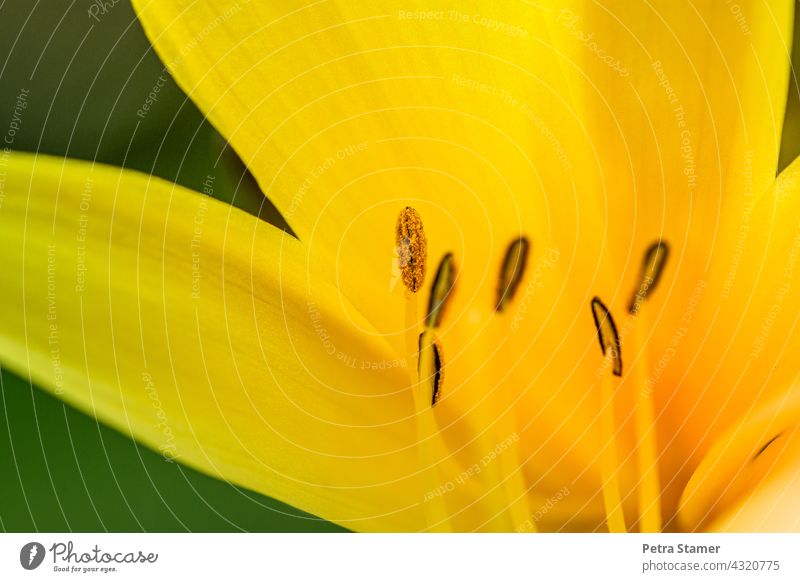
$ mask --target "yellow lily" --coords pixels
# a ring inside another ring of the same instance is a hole
[[[168,70],[238,152],[298,238],[213,199],[149,176],[89,163],[7,151],[0,191],[3,322],[0,326],[0,361],[66,401],[174,459],[359,531],[525,531],[794,530],[800,487],[800,393],[797,388],[800,164],[775,177],[788,73],[792,2],[478,2],[323,0],[304,2],[134,0],[141,23]]]

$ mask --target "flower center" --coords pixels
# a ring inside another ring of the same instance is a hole
[[[440,260],[429,291],[426,316],[420,333],[415,294],[423,287],[427,258],[427,243],[421,217],[415,209],[406,206],[399,214],[396,226],[396,244],[406,292],[406,344],[409,361],[416,361],[417,375],[413,390],[421,461],[427,485],[435,490],[437,482],[433,448],[441,444],[433,408],[439,403],[446,388],[444,381],[446,365],[443,348],[437,334],[454,291],[457,277],[457,266],[453,253],[446,253]],[[637,469],[638,531],[659,531],[662,525],[654,408],[651,394],[645,390],[636,390],[634,451],[619,451],[622,445],[614,414],[614,399],[623,380],[622,339],[609,309],[599,296],[589,303],[601,350],[611,369],[604,374],[599,387],[602,409],[600,415],[601,439],[602,492],[608,529],[613,532],[627,531],[621,495],[619,453],[635,454]],[[647,372],[643,331],[646,326],[642,306],[661,278],[669,253],[667,241],[657,240],[646,249],[642,262],[640,282],[629,301],[626,331],[633,331],[629,339],[638,356],[628,373],[634,386],[642,386]],[[498,459],[499,468],[487,476],[489,488],[503,496],[505,500],[497,503],[498,511],[509,513],[512,526],[518,531],[536,529],[531,523],[528,502],[530,488],[523,477],[520,461],[521,457],[516,440]],[[512,303],[522,280],[531,249],[528,237],[521,236],[509,242],[499,271],[494,318],[501,318]],[[448,530],[448,515],[443,503],[429,502],[424,505],[430,529]],[[491,324],[474,340],[486,344],[486,350],[493,350],[505,340],[506,327]],[[504,413],[499,404],[494,416],[498,431],[504,435],[517,434],[513,415]],[[495,366],[479,365],[474,377],[475,381],[493,386],[503,381],[492,376]],[[474,438],[487,441],[482,448],[492,448],[491,435],[485,430]]]

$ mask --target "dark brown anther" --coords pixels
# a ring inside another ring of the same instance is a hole
[[[435,328],[440,326],[447,302],[455,284],[456,272],[455,262],[452,253],[448,253],[443,258],[440,263],[431,289],[426,320],[426,326]]]
[[[622,376],[622,363],[619,337],[615,323],[609,311],[602,301],[597,296],[591,301],[591,306],[600,344],[604,355],[610,355],[613,362],[613,374],[617,376]]]
[[[443,350],[440,342],[430,329],[420,334],[419,341],[420,356],[418,362],[419,367],[418,371],[421,383],[425,384],[429,383],[431,388],[431,407],[435,406],[441,398],[444,378],[444,371]]]
[[[498,297],[496,305],[496,311],[501,312],[506,308],[513,298],[522,279],[526,265],[530,246],[528,239],[524,237],[520,237],[510,244],[506,252],[501,270],[498,288]]]
[[[669,253],[669,246],[667,242],[662,240],[658,240],[649,247],[646,252],[643,261],[639,287],[633,295],[629,304],[628,310],[630,314],[635,315],[638,311],[649,293],[653,291],[658,283],[662,275]]]
[[[782,433],[779,433],[773,437],[764,444],[756,453],[751,460],[753,461],[757,460],[776,440],[782,436]]]

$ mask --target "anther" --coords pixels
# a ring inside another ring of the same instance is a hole
[[[756,453],[750,461],[754,461],[758,459],[776,440],[782,436],[782,433],[779,433],[773,437],[764,444]]]
[[[420,334],[419,341],[420,354],[419,363],[419,373],[420,381],[424,384],[428,384],[431,388],[430,397],[431,407],[435,406],[441,398],[444,375],[444,371],[443,352],[441,344],[434,334],[432,330],[428,330]]]
[[[400,213],[397,220],[395,239],[403,283],[410,292],[416,293],[423,284],[426,266],[427,245],[422,220],[418,212],[410,207],[405,207]]]
[[[449,296],[453,289],[456,275],[456,267],[452,253],[449,253],[444,256],[439,265],[432,287],[428,306],[428,310],[426,320],[426,326],[435,328],[440,326],[441,322]]]
[[[629,304],[628,310],[630,314],[635,315],[639,310],[647,295],[654,290],[660,279],[664,269],[669,253],[669,246],[667,242],[662,240],[658,240],[649,247],[645,254],[643,262],[639,287],[633,295]]]
[[[525,269],[530,245],[526,237],[519,237],[508,246],[500,274],[498,289],[498,297],[495,311],[502,312],[513,298],[520,283]]]
[[[620,347],[620,341],[616,326],[612,317],[609,311],[602,301],[597,297],[592,299],[591,306],[600,344],[604,355],[610,355],[613,361],[613,374],[617,376],[622,376],[622,363]]]

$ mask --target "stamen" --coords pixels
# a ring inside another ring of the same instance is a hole
[[[419,337],[420,356],[419,361],[419,373],[420,381],[423,386],[430,386],[430,402],[432,407],[436,405],[441,397],[444,378],[443,351],[440,343],[431,330],[425,330]]]
[[[530,246],[526,237],[520,237],[511,243],[506,252],[500,275],[498,290],[498,298],[495,311],[502,312],[513,298],[524,273]]]
[[[421,217],[415,209],[406,206],[400,213],[397,220],[395,241],[405,290],[405,333],[406,357],[411,369],[420,368],[420,348],[418,308],[416,292],[423,286],[427,253],[427,246]],[[441,442],[437,425],[430,406],[430,398],[424,396],[419,373],[411,387],[416,419],[419,461],[426,489],[431,491],[440,486],[437,468],[437,450]],[[450,530],[447,511],[441,498],[437,497],[431,500],[422,502],[427,524],[429,531],[445,531]]]
[[[647,295],[655,289],[662,275],[669,253],[669,246],[667,242],[662,240],[658,240],[647,249],[642,266],[641,280],[639,288],[634,294],[631,299],[628,310],[630,314],[635,315],[639,310]]]
[[[782,433],[779,433],[773,437],[762,446],[756,453],[753,457],[751,461],[757,460],[776,440],[782,436]]]
[[[613,533],[627,532],[622,504],[619,480],[619,464],[616,443],[616,429],[614,417],[614,389],[611,376],[604,373],[601,385],[601,437],[603,445],[601,462],[602,470],[602,490],[608,530]],[[599,298],[595,297],[591,303],[592,311],[602,350],[605,355],[611,357],[614,363],[613,374],[620,377],[623,369],[620,354],[620,343],[615,324],[607,308]]]
[[[487,355],[494,352],[493,357],[496,361],[494,365],[484,364],[487,369],[488,385],[496,388],[496,394],[489,400],[496,422],[495,436],[506,440],[509,435],[517,435],[518,428],[512,407],[505,409],[503,403],[516,400],[515,388],[501,371],[516,367],[507,346],[503,346],[510,333],[510,322],[504,311],[513,299],[524,273],[530,248],[528,238],[520,237],[511,243],[506,253],[500,274],[495,317],[489,321],[477,340],[486,346],[484,350]],[[496,477],[501,483],[505,509],[516,532],[537,532],[532,514],[519,443],[517,438],[498,459],[499,473]]]
[[[423,284],[426,268],[427,245],[421,217],[417,211],[410,207],[406,207],[400,213],[397,221],[395,238],[401,272],[402,279],[407,289],[413,293],[417,292]]]
[[[627,311],[638,319],[634,328],[634,367],[633,374],[634,386],[638,387],[636,395],[635,426],[637,440],[636,459],[639,478],[637,486],[639,518],[639,531],[643,533],[656,532],[661,530],[663,523],[661,512],[660,487],[660,479],[658,466],[654,403],[651,391],[643,389],[647,381],[646,348],[644,334],[648,327],[645,312],[640,313],[640,309],[648,295],[655,289],[662,275],[669,253],[669,245],[664,240],[658,240],[648,247],[643,260],[639,287],[632,297]]]
[[[614,365],[613,372],[615,376],[622,376],[622,364],[620,346],[620,341],[616,326],[612,317],[607,308],[599,298],[595,296],[591,303],[592,312],[597,330],[600,343],[604,355],[610,355]]]
[[[449,296],[453,289],[456,275],[456,269],[452,253],[449,253],[444,256],[439,265],[433,284],[429,301],[426,325],[433,328],[439,327],[442,319]]]

